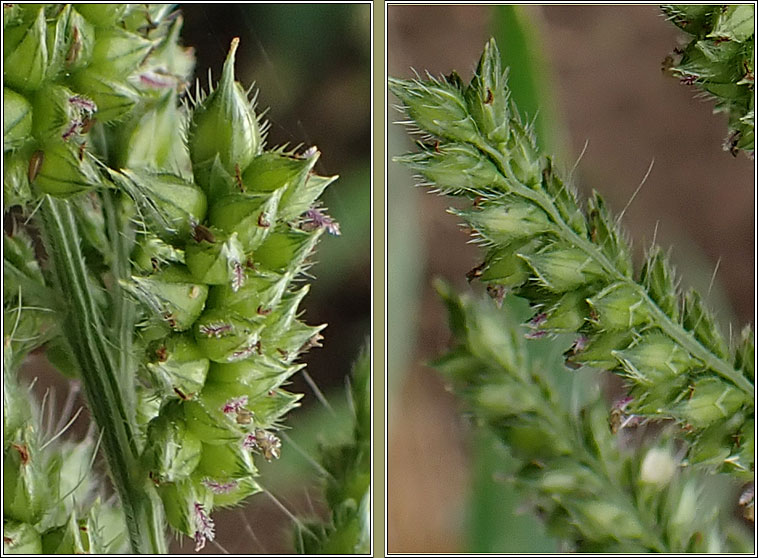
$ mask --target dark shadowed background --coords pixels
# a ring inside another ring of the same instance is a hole
[[[322,199],[331,216],[341,224],[341,237],[324,235],[309,273],[315,276],[303,305],[305,321],[312,324],[327,323],[322,348],[312,349],[303,359],[308,365],[306,371],[334,408],[334,414],[323,406],[299,373],[288,389],[305,394],[302,408],[293,411],[286,421],[293,443],[283,442],[287,455],[269,467],[261,464],[262,482],[291,513],[309,517],[322,512],[320,487],[309,459],[315,458],[318,443],[334,444],[345,429],[345,378],[370,332],[370,210],[371,182],[370,171],[371,144],[370,127],[370,4],[215,4],[180,4],[184,17],[183,44],[196,47],[196,75],[205,85],[208,67],[218,77],[232,37],[240,37],[240,47],[237,53],[237,79],[244,84],[255,82],[259,90],[258,107],[270,122],[267,146],[290,145],[317,146],[322,154],[315,168],[319,174],[341,176],[327,190]],[[292,553],[291,521],[282,509],[261,493],[250,499],[245,512],[255,538],[244,525],[239,510],[217,515],[218,541],[231,553]],[[181,550],[191,551],[191,542],[187,540]],[[204,551],[218,553],[211,544]]]
[[[340,175],[321,198],[330,215],[340,223],[342,236],[323,235],[309,273],[314,277],[310,291],[301,306],[304,320],[310,324],[327,323],[322,348],[312,349],[302,360],[308,363],[307,372],[332,406],[327,409],[299,373],[287,389],[304,394],[302,407],[293,411],[284,423],[288,426],[281,459],[271,464],[261,463],[261,484],[277,498],[281,506],[262,493],[251,497],[244,508],[214,512],[218,544],[208,544],[202,553],[272,554],[293,552],[291,513],[299,517],[324,516],[321,486],[313,463],[319,443],[333,444],[349,432],[345,379],[370,332],[370,146],[370,4],[178,4],[184,19],[181,43],[194,47],[197,60],[195,75],[207,90],[209,67],[216,82],[233,36],[241,38],[236,57],[236,77],[244,86],[255,82],[260,90],[257,107],[270,123],[266,146],[317,146],[322,155],[315,169],[320,175]],[[39,377],[34,390],[42,398],[49,387],[54,389],[49,408],[60,408],[68,388],[57,373],[51,370],[43,354],[33,354],[24,369],[26,380]],[[194,544],[186,538],[172,547],[173,552],[192,553]],[[83,434],[88,418],[84,412],[72,429],[74,436]]]

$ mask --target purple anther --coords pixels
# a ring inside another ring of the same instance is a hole
[[[239,261],[234,261],[232,265],[232,279],[231,286],[233,291],[236,292],[244,285],[245,279],[245,273],[243,265]]]
[[[256,429],[254,433],[248,434],[243,442],[243,448],[252,451],[256,451],[262,453],[265,459],[269,461],[280,458],[281,443],[280,439],[272,433],[261,429]]]
[[[254,433],[249,433],[245,438],[242,443],[243,448],[250,451],[258,449],[258,441]]]
[[[197,552],[204,548],[207,540],[214,540],[214,524],[212,519],[205,511],[202,504],[195,502],[194,505],[194,515],[195,531],[194,535],[195,545],[195,551]]]
[[[534,328],[538,327],[542,324],[547,321],[547,313],[538,313],[529,321],[528,325]]]
[[[588,337],[584,335],[579,335],[573,344],[572,349],[575,354],[581,352],[586,348],[589,341]]]
[[[754,485],[750,483],[740,496],[739,505],[745,506],[754,502]]]
[[[536,330],[525,334],[525,338],[530,339],[537,339],[545,337],[548,333],[547,331],[543,330]]]
[[[222,337],[226,333],[232,332],[232,325],[224,323],[211,323],[209,324],[204,324],[199,326],[199,332],[204,335],[208,337],[214,337],[218,338]]]
[[[615,408],[623,411],[633,399],[631,396],[627,396],[618,400],[614,403],[613,408]]]
[[[281,443],[280,439],[270,432],[262,430],[256,430],[256,434],[258,447],[263,454],[265,459],[270,462],[273,459],[277,459],[280,457]]]
[[[139,75],[140,84],[156,89],[167,89],[176,86],[177,80],[172,77],[150,71],[148,71]]]
[[[83,124],[79,120],[73,119],[66,130],[62,135],[62,139],[67,142],[75,133],[77,128]]]
[[[239,397],[231,398],[226,402],[222,408],[222,411],[224,414],[237,413],[248,403],[248,397],[245,395]]]
[[[227,359],[231,362],[246,359],[257,351],[257,343],[242,348],[238,350],[233,352]]]
[[[505,297],[507,294],[507,290],[505,286],[499,285],[489,284],[487,287],[487,292],[489,295],[495,302],[498,308],[501,308]]]
[[[316,147],[315,146],[311,146],[304,152],[302,156],[303,158],[307,159],[313,156],[318,152]]]
[[[305,230],[314,230],[320,228],[326,229],[328,233],[337,236],[341,235],[339,223],[338,223],[326,214],[315,208],[311,208],[305,212],[302,227]]]
[[[95,113],[97,111],[97,107],[95,103],[89,99],[78,95],[74,95],[68,99],[70,104],[79,109],[91,114]]]
[[[231,492],[238,487],[238,482],[234,480],[231,480],[227,482],[220,482],[212,479],[206,478],[202,482],[205,486],[209,488],[214,494],[226,494]]]

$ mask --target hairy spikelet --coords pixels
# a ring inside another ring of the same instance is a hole
[[[328,523],[315,522],[297,523],[295,533],[296,548],[300,554],[370,554],[370,478],[371,435],[370,388],[371,383],[369,347],[368,343],[353,366],[348,395],[348,399],[353,416],[353,430],[350,442],[337,446],[329,446],[321,448],[321,462],[323,466],[326,499],[333,514]]]
[[[752,444],[744,445],[753,424],[753,376],[745,373],[741,352],[749,352],[748,341],[730,347],[696,291],[680,296],[672,269],[658,247],[651,250],[639,274],[633,268],[629,242],[598,193],[594,193],[583,210],[573,191],[559,176],[550,158],[543,155],[512,104],[494,40],[487,44],[472,82],[465,86],[458,77],[430,81],[390,79],[389,86],[416,127],[429,136],[418,152],[398,159],[412,167],[427,184],[447,194],[470,198],[472,206],[454,211],[486,249],[485,260],[468,274],[469,279],[480,279],[499,302],[507,292],[529,299],[534,312],[527,337],[536,338],[563,332],[574,332],[576,342],[565,354],[566,364],[573,368],[587,365],[610,370],[624,377],[632,399],[625,408],[630,415],[674,420],[691,443],[687,461],[750,479],[753,473]]]
[[[40,322],[32,306],[29,311],[19,308],[9,311],[15,313],[13,330],[6,338],[3,384],[4,407],[3,452],[4,514],[3,549],[6,554],[62,554],[85,553],[100,554],[125,552],[128,542],[123,516],[113,505],[104,503],[105,491],[97,476],[91,474],[98,443],[91,437],[76,443],[59,439],[67,426],[43,424],[44,406],[54,404],[47,399],[40,408],[29,389],[22,388],[15,376],[19,357],[27,347],[39,345],[45,336],[22,337],[33,332]],[[69,422],[78,418],[76,413]]]
[[[685,464],[676,448],[674,429],[665,428],[655,441],[640,443],[630,433],[641,422],[626,415],[627,398],[616,403],[609,414],[598,385],[582,372],[570,378],[553,372],[561,367],[559,354],[544,345],[545,341],[527,341],[516,317],[529,313],[523,301],[511,298],[503,309],[468,296],[457,296],[448,285],[438,281],[437,288],[447,307],[454,339],[453,348],[434,363],[461,396],[478,426],[491,429],[507,446],[518,464],[509,480],[530,498],[522,509],[532,511],[542,519],[548,532],[562,540],[564,551],[584,553],[711,552],[745,552],[751,549],[750,535],[732,515],[729,498],[738,494],[738,487],[727,475],[707,475]]]
[[[754,151],[754,129],[755,125],[754,104],[754,16],[755,6],[751,4],[736,5],[663,5],[662,10],[666,18],[688,34],[688,42],[685,46],[676,48],[664,61],[664,69],[668,70],[684,84],[695,86],[705,96],[716,102],[714,112],[725,112],[728,117],[729,132],[722,147],[734,155],[743,150],[752,157]]]
[[[255,460],[276,460],[283,449],[276,433],[301,397],[284,389],[289,378],[304,366],[297,359],[320,341],[324,325],[310,326],[301,321],[299,307],[309,287],[301,284],[322,233],[339,234],[339,224],[320,209],[318,199],[335,177],[319,176],[313,171],[320,154],[317,149],[265,148],[266,124],[255,108],[255,95],[235,80],[234,63],[239,40],[233,39],[219,82],[189,99],[187,89],[194,66],[192,50],[179,45],[182,16],[169,5],[108,4],[46,5],[4,4],[4,204],[20,216],[18,233],[5,238],[5,322],[17,325],[6,333],[6,362],[16,367],[28,352],[48,342],[50,359],[61,370],[82,379],[127,521],[133,553],[165,552],[162,500],[167,521],[177,531],[194,538],[197,550],[214,537],[213,509],[236,505],[259,490]],[[43,276],[27,233],[40,231],[47,259]],[[66,530],[80,519],[71,516],[52,527]],[[20,517],[39,534],[50,527]],[[12,526],[25,536],[32,534],[25,526]]]

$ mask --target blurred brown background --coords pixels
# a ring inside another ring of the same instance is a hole
[[[695,98],[695,91],[660,71],[663,58],[681,41],[683,35],[660,15],[657,6],[523,6],[540,32],[558,114],[566,131],[552,150],[567,175],[588,143],[573,178],[584,198],[593,188],[601,192],[615,215],[624,208],[654,159],[653,170],[623,218],[638,257],[654,238],[664,247],[672,246],[672,260],[683,277],[682,286],[694,285],[705,293],[716,264],[721,261],[708,304],[725,323],[732,321],[735,331],[755,319],[754,162],[742,154],[736,158],[720,149],[727,132],[725,115],[712,115],[713,102]],[[466,438],[470,431],[459,416],[457,404],[425,362],[443,352],[449,339],[443,308],[430,285],[433,276],[443,276],[463,290],[480,287],[467,285],[463,274],[479,263],[480,253],[458,229],[456,219],[444,212],[449,201],[410,187],[410,177],[390,161],[388,170],[389,258],[389,326],[388,551],[393,552],[454,552],[463,550],[463,531],[470,462]],[[456,70],[468,81],[490,31],[490,6],[388,6],[388,66],[390,76],[413,77],[410,67],[437,75]],[[404,128],[390,124],[389,155],[395,155],[411,149]],[[389,123],[403,119],[391,106],[388,112]]]

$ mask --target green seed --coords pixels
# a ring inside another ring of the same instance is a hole
[[[729,385],[720,379],[713,377],[705,377],[694,382],[690,397],[681,403],[678,407],[678,412],[682,418],[698,428],[704,428],[717,421],[730,417],[742,407],[746,400],[743,392]]]
[[[207,190],[209,186],[209,171],[217,154],[223,167],[231,175],[237,167],[243,172],[262,148],[262,140],[257,119],[252,106],[240,84],[234,81],[234,68],[235,54],[239,44],[239,39],[235,38],[232,42],[222,73],[221,79],[215,90],[202,101],[193,113],[190,130],[189,148],[197,183]]]
[[[205,238],[188,243],[185,249],[185,259],[187,266],[197,281],[207,284],[214,285],[230,284],[236,290],[243,286],[246,278],[245,264],[247,259],[235,232],[228,237],[220,232],[211,232],[213,240],[209,241]]]
[[[507,244],[515,240],[519,240],[547,232],[552,229],[551,223],[547,215],[540,209],[533,204],[513,198],[505,203],[485,204],[471,210],[450,210],[450,212],[464,219],[483,238],[496,244]]]
[[[198,401],[187,401],[182,404],[185,415],[186,423],[188,430],[205,444],[220,446],[238,443],[242,440],[243,434],[236,424],[225,417],[220,409],[208,409]]]
[[[237,506],[246,498],[261,491],[261,488],[252,476],[239,479],[204,479],[204,484],[209,487],[213,495],[213,503],[215,508],[221,508]]]
[[[613,352],[619,358],[625,369],[638,381],[649,384],[658,384],[669,380],[700,364],[670,338],[660,333],[645,334],[633,345],[627,349]]]
[[[88,69],[84,69],[73,74],[72,83],[77,90],[93,100],[98,108],[97,118],[101,122],[106,123],[121,120],[127,115],[140,100],[139,94],[130,84],[125,81],[109,77]]]
[[[42,142],[53,139],[61,139],[68,141],[81,131],[81,127],[86,117],[96,110],[95,105],[83,98],[78,98],[72,90],[57,84],[42,87],[34,97],[34,124],[33,133]],[[83,111],[73,99],[80,99],[83,104],[90,103],[94,111]]]
[[[740,42],[744,42],[754,35],[754,5],[736,5],[732,6],[726,6],[717,16],[713,31],[708,36],[718,38],[726,38]]]
[[[191,180],[191,164],[185,142],[184,134],[177,133],[177,129],[184,130],[188,116],[178,108],[176,91],[171,88],[150,110],[138,117],[134,117],[120,126],[116,140],[115,166],[118,168],[148,170],[163,174],[171,174]],[[204,216],[198,216],[199,221],[203,220]]]
[[[445,81],[422,82],[402,80],[389,78],[389,90],[400,99],[407,108],[407,113],[419,128],[435,136],[453,141],[477,145],[482,141],[476,126],[468,112],[465,100],[463,96],[457,76],[453,76]]]
[[[137,271],[144,273],[154,272],[166,264],[173,263],[184,263],[184,255],[183,251],[177,249],[155,236],[151,236],[141,240],[132,255],[132,260]]]
[[[193,434],[188,431],[182,401],[172,400],[162,407],[159,415],[150,421],[147,430],[147,439],[142,458],[143,462],[154,482],[175,482],[189,477],[200,461],[202,449],[201,441]]]
[[[425,149],[419,153],[407,155],[395,158],[396,161],[406,165],[412,170],[420,174],[430,182],[447,193],[454,195],[465,192],[471,195],[477,195],[483,192],[507,190],[507,183],[494,164],[479,151],[468,144],[446,144]]]
[[[110,27],[98,31],[96,41],[89,68],[100,75],[118,79],[123,79],[131,74],[142,62],[152,47],[152,43],[138,35],[116,27]]]
[[[6,87],[5,86],[3,100],[4,152],[21,147],[28,140],[32,129],[32,107],[25,97]]]
[[[71,142],[66,142],[61,139],[48,142],[43,148],[31,157],[29,169],[29,178],[32,185],[38,192],[59,196],[66,196],[94,188],[101,184],[101,179],[93,160],[86,156],[80,159],[79,148]]]
[[[243,448],[241,440],[237,443],[222,445],[210,445],[204,444],[202,458],[197,469],[197,476],[217,480],[233,480],[256,476],[258,472],[254,464],[251,452]],[[214,502],[216,494],[214,490]]]
[[[85,540],[85,536],[80,529],[80,525],[76,518],[76,514],[72,513],[65,525],[46,532],[42,535],[42,554],[82,554],[86,553]]]
[[[490,40],[486,45],[470,85],[466,88],[465,95],[468,107],[481,132],[494,144],[499,144],[507,141],[509,134],[508,126],[509,120],[508,98],[505,87],[506,77],[501,65],[501,55],[494,40]]]
[[[26,150],[17,153],[6,153],[4,159],[4,171],[3,190],[4,202],[7,207],[29,203],[32,198],[32,194],[29,182],[30,161],[33,155]],[[36,167],[35,174],[39,170],[39,166]]]
[[[633,339],[633,333],[625,329],[617,331],[609,331],[592,335],[581,342],[581,346],[576,346],[570,350],[567,356],[572,363],[584,364],[605,370],[612,370],[618,365],[618,361],[614,353],[622,350],[629,346]]]
[[[531,275],[529,266],[523,258],[519,257],[518,253],[526,254],[535,251],[536,246],[531,246],[527,240],[527,244],[516,243],[504,249],[492,250],[488,255],[483,270],[480,266],[469,273],[470,280],[477,277],[483,281],[503,286],[507,288],[517,288],[524,284]]]
[[[600,538],[605,533],[614,533],[623,540],[644,540],[646,536],[645,530],[635,515],[614,502],[598,500],[599,501],[586,501],[578,503],[576,511],[582,519],[582,523],[588,531],[588,535],[593,538]]]
[[[39,9],[36,17],[29,25],[23,24],[5,29],[3,43],[5,55],[4,60],[4,84],[18,90],[25,91],[33,91],[40,87],[48,67],[48,54],[46,38],[46,23],[44,9]]]
[[[3,527],[3,546],[4,552],[11,554],[42,554],[42,543],[40,535],[31,524],[10,520],[5,520]]]
[[[268,356],[290,363],[300,354],[318,345],[321,338],[320,331],[325,328],[326,324],[318,326],[308,326],[295,319],[298,313],[298,305],[309,289],[305,286],[295,293],[284,297],[279,308],[266,317],[263,331],[260,337],[262,347],[261,351]]]
[[[223,308],[253,319],[268,315],[279,302],[295,275],[290,273],[282,275],[271,273],[260,272],[248,278],[243,286],[236,290],[229,285],[220,285],[213,288],[209,295],[209,304],[216,308]]]
[[[299,269],[307,257],[313,250],[323,230],[319,229],[309,233],[302,231],[291,229],[285,232],[278,232],[271,233],[255,253],[255,263],[264,269],[280,273]]]
[[[49,21],[47,26],[48,48],[50,59],[46,80],[58,80],[63,76],[67,78],[71,73],[85,68],[90,62],[96,38],[94,27],[70,5],[66,5],[57,15],[54,21]]]
[[[37,522],[47,508],[46,502],[55,486],[51,486],[47,473],[43,468],[33,432],[26,430],[20,437],[8,445],[4,452],[3,467],[3,500],[4,512],[7,518],[33,524]]]
[[[304,182],[308,173],[313,168],[318,155],[307,158],[303,158],[278,152],[264,152],[253,159],[241,175],[242,184],[247,192],[272,192],[281,188],[287,190],[296,188],[300,184]]]
[[[554,245],[533,255],[519,254],[530,266],[538,277],[541,284],[553,292],[561,293],[578,288],[592,282],[600,281],[604,276],[603,270],[599,264],[580,249],[568,246]]]
[[[200,188],[178,176],[170,174],[124,169],[119,173],[110,173],[115,181],[126,189],[136,201],[152,232],[167,240],[173,240],[189,237],[194,223],[201,222],[205,217],[207,205],[206,196]]]
[[[631,329],[652,319],[646,302],[637,289],[625,283],[616,283],[605,288],[595,296],[587,300],[594,311],[592,318],[600,329],[612,330]]]
[[[584,326],[589,308],[586,301],[586,293],[583,291],[575,291],[564,294],[553,306],[548,308],[543,319],[533,325],[542,330],[557,332],[572,332],[577,331]]]
[[[171,527],[184,534],[192,537],[196,535],[198,516],[198,505],[206,518],[212,508],[213,497],[209,490],[201,484],[188,479],[179,482],[162,484],[157,488],[163,503],[166,517]],[[213,524],[210,520],[211,530]]]
[[[170,396],[178,395],[184,399],[191,399],[203,388],[210,363],[203,355],[192,337],[186,335],[173,335],[154,343],[148,353],[150,361],[146,365],[157,385],[162,387],[164,394]]]
[[[117,21],[121,19],[125,12],[128,5],[124,4],[76,4],[76,10],[81,14],[90,22],[94,25],[100,27],[113,27]]]
[[[260,355],[253,358],[231,363],[211,363],[206,382],[207,387],[215,384],[236,385],[242,384],[253,399],[263,396],[273,389],[279,386],[297,371],[303,368],[305,364],[286,365],[265,355]]]
[[[139,298],[162,320],[168,323],[170,327],[176,331],[183,331],[190,328],[203,310],[208,291],[208,287],[195,281],[186,267],[174,264],[158,272],[145,277],[133,276],[131,282],[124,285]]]
[[[208,220],[211,225],[229,234],[236,233],[243,250],[247,253],[258,248],[272,230],[277,217],[277,212],[283,189],[279,189],[266,196],[260,196],[238,193],[228,195],[216,200],[209,213]]]
[[[195,338],[201,350],[206,357],[215,362],[232,362],[248,358],[258,351],[258,343],[263,324],[255,325],[248,321],[240,318],[223,309],[214,308],[208,310],[199,317],[193,327]]]

